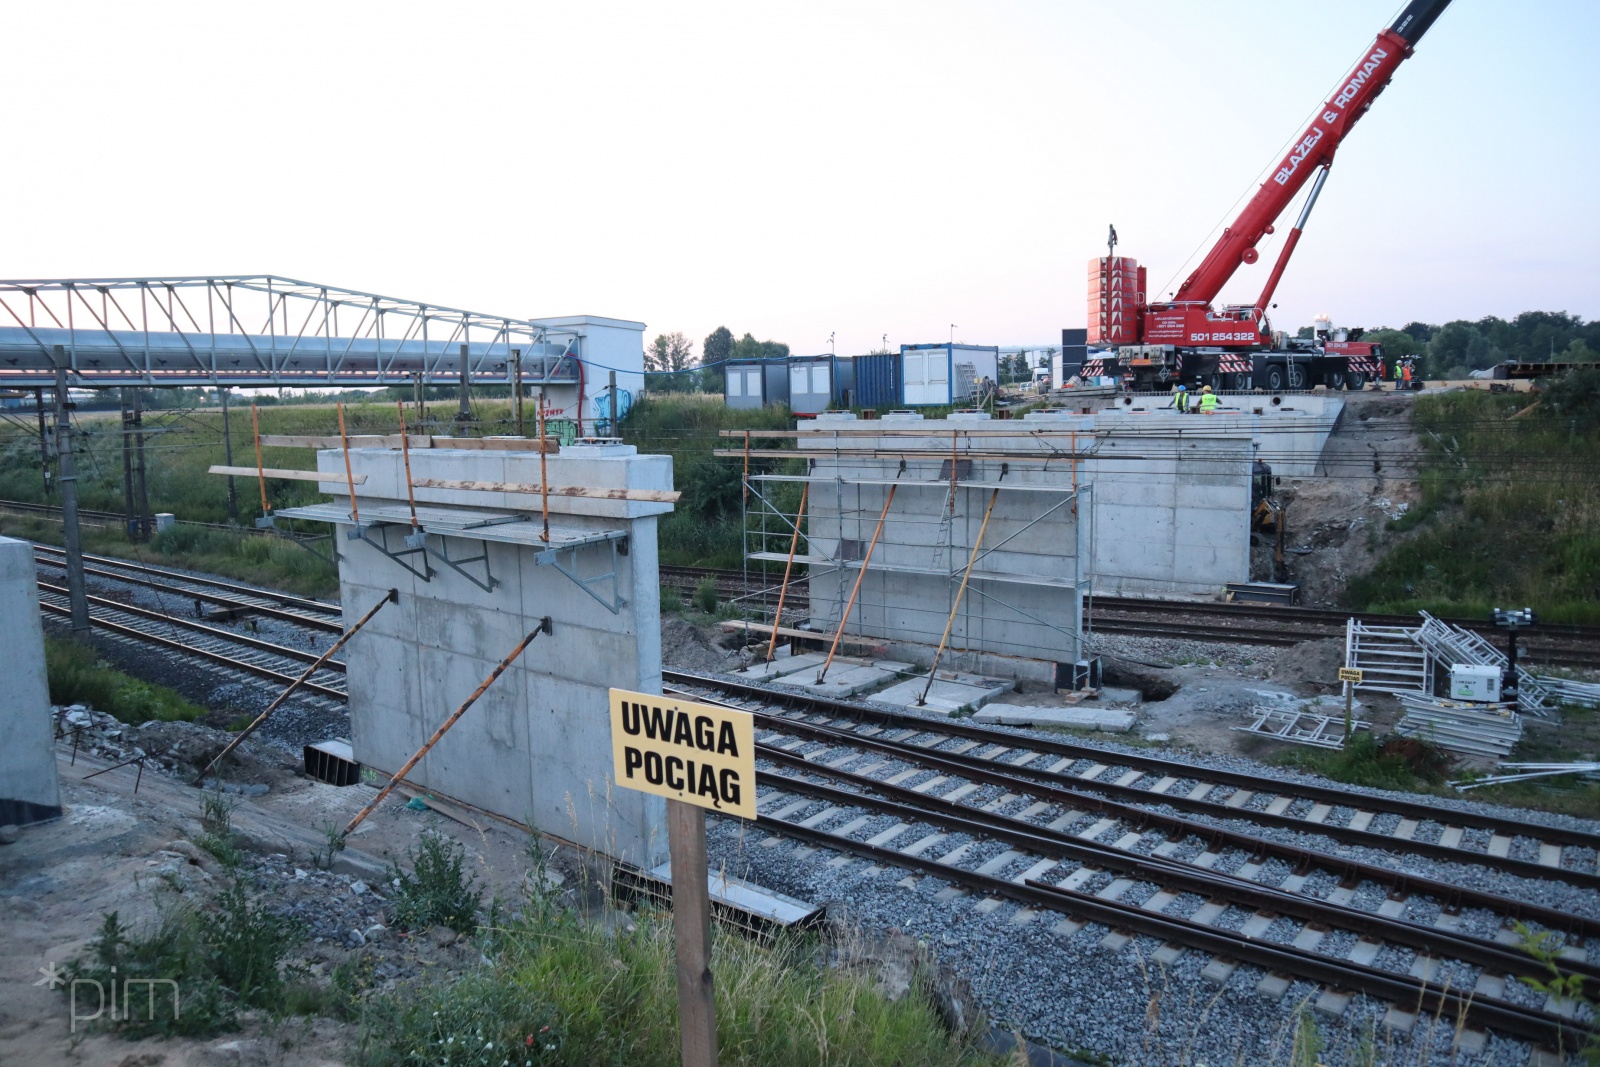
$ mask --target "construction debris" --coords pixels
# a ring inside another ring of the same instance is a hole
[[[1231,727],[1235,731],[1250,732],[1287,742],[1336,749],[1343,748],[1346,742],[1344,717],[1340,716],[1316,714],[1292,709],[1261,708],[1256,710],[1251,725]],[[1363,720],[1353,720],[1352,730],[1370,729],[1370,722]]]
[[[1395,728],[1402,735],[1419,737],[1445,749],[1463,754],[1498,757],[1508,755],[1521,738],[1521,718],[1511,703],[1467,703],[1401,693],[1398,699],[1407,712]]]
[[[1485,786],[1505,784],[1538,778],[1580,773],[1590,778],[1600,777],[1600,763],[1594,762],[1559,763],[1536,763],[1514,762],[1500,764],[1501,769],[1514,772],[1510,773],[1449,782],[1451,786],[1462,791]]]

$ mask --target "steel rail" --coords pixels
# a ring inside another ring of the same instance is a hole
[[[214,588],[270,600],[317,614],[336,616],[342,615],[341,604],[307,598],[239,583],[210,578],[197,577],[184,571],[86,554],[85,561],[131,571],[169,578],[209,588]],[[64,550],[34,542],[35,553],[41,550],[51,554],[65,555]]]
[[[204,659],[226,667],[287,684],[294,680],[294,676],[176,641],[133,627],[126,626],[91,613],[90,620],[92,625],[137,641],[155,644],[186,656]],[[340,701],[349,699],[346,691],[308,682],[300,688]],[[70,608],[42,599],[41,608],[54,614],[70,617]]]
[[[842,853],[850,853],[884,865],[910,869],[996,897],[1013,900],[1034,908],[1090,919],[1117,930],[1128,930],[1278,972],[1286,972],[1338,988],[1353,989],[1401,1006],[1415,1005],[1430,1012],[1445,1014],[1528,1040],[1552,1046],[1575,1047],[1590,1036],[1579,1022],[1541,1010],[1521,1008],[1505,1002],[1481,1000],[1411,977],[1249,937],[1033,880],[1021,883],[945,865],[934,859],[910,855],[759,814],[755,822],[758,827]]]
[[[130,576],[106,569],[86,566],[83,573],[124,584],[140,586],[177,594],[192,599],[239,609],[246,609],[254,613],[324,632],[342,633],[342,624],[335,620],[270,605],[259,604],[193,589],[176,589],[171,583],[175,581],[189,580],[187,575],[173,571],[166,582]],[[50,566],[65,568],[65,560],[39,559],[40,563]]]
[[[1183,778],[1193,778],[1265,794],[1270,790],[1345,807],[1376,809],[1435,822],[1446,822],[1513,836],[1540,837],[1551,842],[1600,850],[1600,833],[1544,825],[1512,818],[1439,807],[1400,798],[1382,797],[1334,787],[1216,769],[1156,756],[1098,748],[1029,734],[1007,732],[954,720],[940,720],[801,693],[791,693],[748,683],[668,669],[662,677],[684,684],[703,685],[771,703],[812,707],[826,713],[992,743],[1014,750],[1021,741],[1030,751],[1097,761],[1112,758],[1117,764]],[[1166,805],[1180,799],[1128,786],[1120,789]],[[1290,817],[1289,824],[1317,832],[1330,827]],[[1076,784],[1094,789],[1110,789],[1113,783],[1068,779]],[[1230,818],[1253,817],[1266,813],[1227,808]],[[776,719],[786,723],[794,721],[780,716]],[[952,754],[934,753],[946,759]],[[1398,841],[1408,846],[1418,842]],[[1556,868],[1537,868],[1546,872]]]
[[[1073,807],[1085,807],[1125,820],[1138,829],[1156,826],[1213,844],[1237,848],[1255,855],[1273,855],[1291,862],[1298,870],[1316,866],[1337,874],[1345,881],[1368,880],[1390,887],[1392,891],[1426,895],[1449,907],[1481,907],[1518,919],[1527,919],[1589,937],[1600,936],[1599,920],[1384,867],[1248,834],[1222,826],[1152,810],[1144,805],[1170,803],[1171,798],[1121,786],[1121,794],[1134,794],[1138,803],[1127,803],[1070,788],[1075,785],[1090,786],[1096,784],[1061,776],[1056,781],[1018,777],[1012,765],[974,759],[812,724],[756,711],[756,716],[772,723],[771,728],[841,745],[872,750],[975,780],[1053,798]],[[1024,741],[1028,750],[1048,751],[1025,735],[995,735],[973,727],[979,740],[1004,741],[1009,749]],[[921,730],[973,737],[961,730],[945,731],[948,724],[911,717]],[[1389,852],[1415,843],[1381,836],[1374,846]],[[1224,809],[1229,820],[1250,820],[1263,813]],[[1291,828],[1312,834],[1326,827],[1303,822]],[[1546,880],[1558,869],[1538,867],[1533,877]],[[1464,853],[1457,861],[1471,861],[1476,854]],[[1096,757],[1113,754],[1094,750]],[[682,673],[663,671],[664,677]],[[836,704],[821,697],[818,703]],[[714,680],[697,684],[716,686]]]
[[[96,596],[90,595],[86,597],[90,603],[144,619],[174,626],[243,645],[252,649],[288,659],[306,663],[317,662],[320,657],[316,654],[226,630],[168,614]],[[68,589],[39,580],[37,584],[40,589],[62,596],[68,595]],[[346,670],[345,662],[337,660],[328,660],[322,665],[329,670],[342,673]]]
[[[929,797],[914,790],[814,764],[789,752],[758,745],[758,758],[850,783],[847,789],[766,772],[760,782],[782,792],[806,794],[842,806],[860,807],[1022,847],[1042,856],[1062,854],[1090,866],[1108,868],[1184,892],[1224,897],[1247,907],[1366,934],[1381,934],[1385,940],[1416,949],[1429,956],[1449,958],[1542,981],[1551,975],[1542,961],[1497,942],[1386,916],[1170,860],[1123,851],[1021,820]],[[1562,959],[1559,965],[1565,972],[1583,977],[1590,986],[1600,982],[1600,964]],[[863,790],[882,794],[883,800],[862,795]]]

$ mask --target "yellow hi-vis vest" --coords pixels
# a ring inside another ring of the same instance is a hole
[[[1219,402],[1219,398],[1214,394],[1203,394],[1200,399],[1200,409],[1201,413],[1209,414],[1214,412]]]

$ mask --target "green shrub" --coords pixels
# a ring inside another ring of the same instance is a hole
[[[93,649],[68,638],[50,637],[46,639],[46,659],[51,702],[58,704],[83,703],[133,725],[151,720],[172,721],[191,721],[204,714],[204,709],[186,700],[174,690],[142,681],[116,670],[99,660]]]
[[[716,610],[718,601],[718,594],[716,578],[707,576],[697,585],[693,595],[693,603],[698,610],[707,614],[714,614]]]
[[[465,848],[435,834],[426,834],[416,850],[407,851],[413,869],[408,873],[392,865],[388,876],[398,884],[392,895],[395,921],[404,929],[416,930],[438,925],[463,933],[472,933],[478,926],[476,914],[482,895],[475,876],[464,872]]]
[[[169,995],[158,990],[151,1005],[150,998],[134,995],[127,1003],[123,1017],[106,1021],[131,1037],[154,1035],[205,1036],[235,1027],[237,1013],[243,1008],[278,1009],[285,982],[278,963],[301,932],[299,925],[251,902],[242,886],[237,883],[216,896],[214,914],[190,903],[167,908],[149,935],[135,936],[121,924],[118,912],[105,914],[99,936],[91,941],[88,954],[69,965],[70,978],[126,989],[125,982],[149,979],[177,982],[180,1010],[174,1015]]]

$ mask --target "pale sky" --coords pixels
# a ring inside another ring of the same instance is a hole
[[[839,353],[948,338],[988,344],[1050,343],[1085,320],[1085,270],[1111,223],[1157,287],[1171,290],[1401,4],[1396,0],[1127,0],[1123,2],[845,3],[25,3],[0,7],[7,33],[0,278],[269,273],[514,317],[586,313],[634,319],[699,340],[719,324],[818,353],[835,331]],[[1390,325],[1543,309],[1600,317],[1600,209],[1594,192],[1600,167],[1600,4],[1592,0],[1455,0],[1344,145],[1279,293],[1274,325],[1292,330],[1323,311],[1344,325]],[[1223,299],[1253,300],[1276,249],[1263,244],[1263,261],[1236,274]]]

